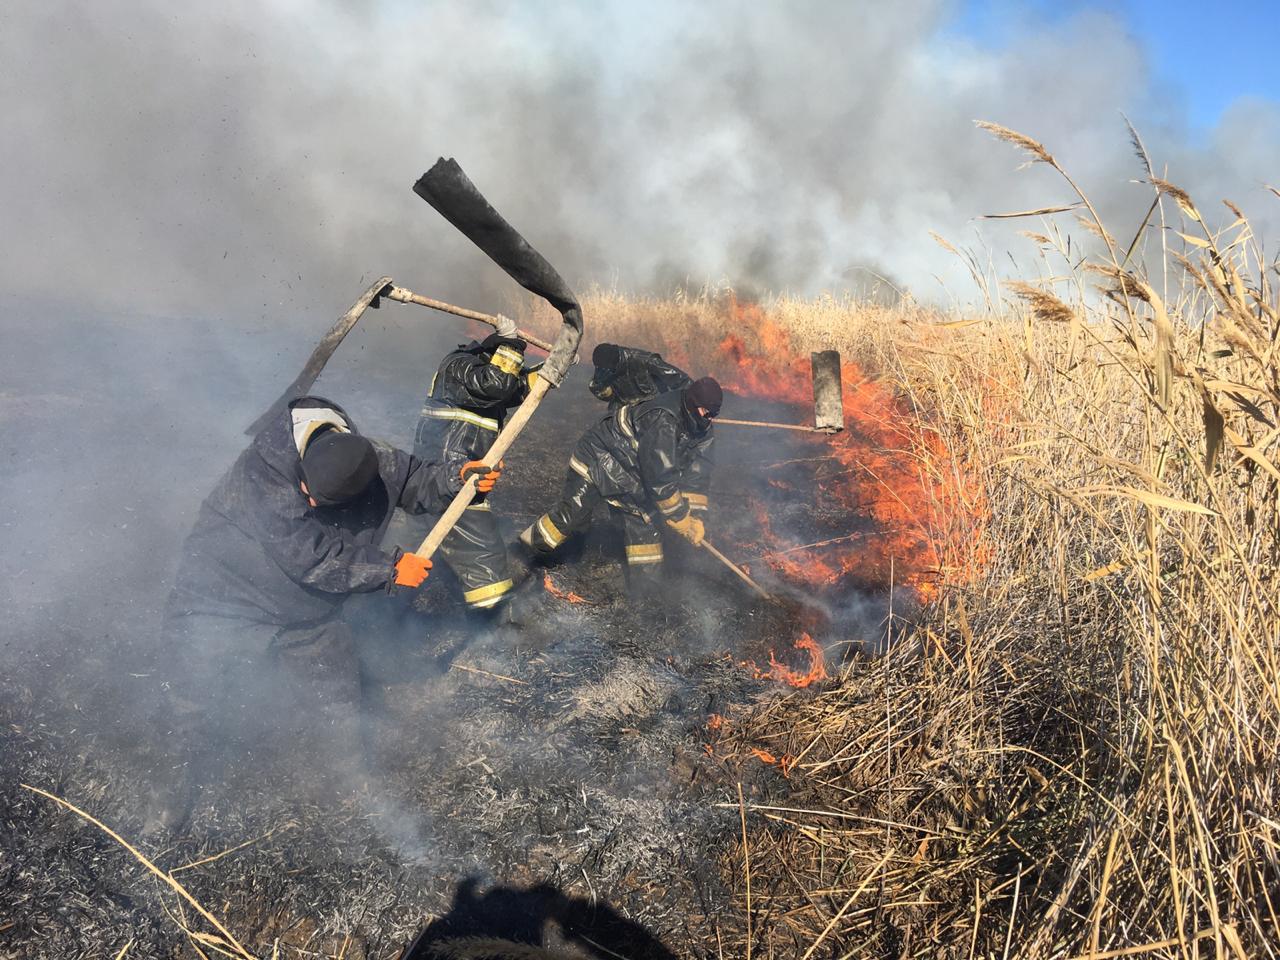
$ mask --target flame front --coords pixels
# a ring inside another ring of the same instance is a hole
[[[741,544],[785,580],[835,600],[850,589],[907,588],[923,601],[935,597],[943,583],[968,581],[983,562],[985,505],[964,464],[957,463],[936,433],[920,430],[918,415],[889,386],[868,376],[855,362],[842,359],[842,387],[847,430],[834,436],[790,434],[809,450],[809,456],[778,461],[765,468],[812,464],[806,481],[767,477],[766,486],[783,492],[790,502],[810,502],[816,515],[819,506],[837,507],[860,527],[804,544],[777,534],[765,500],[756,497],[750,507],[756,521],[758,544]],[[695,337],[671,354],[695,376],[710,373],[728,390],[742,397],[793,404],[812,415],[811,363],[789,332],[757,305],[728,299],[735,332],[722,338],[713,351],[697,351]]]

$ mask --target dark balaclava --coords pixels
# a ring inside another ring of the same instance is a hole
[[[720,411],[723,398],[723,392],[718,382],[710,377],[703,377],[684,388],[681,393],[684,414],[696,432],[703,432],[711,426],[711,421]],[[698,413],[699,406],[708,411],[705,417]]]
[[[330,506],[348,502],[363,493],[378,474],[378,459],[372,443],[364,436],[331,430],[320,435],[308,445],[302,459],[302,470],[309,494],[321,506]]]
[[[602,343],[593,348],[592,361],[595,369],[589,387],[590,392],[600,400],[609,401],[614,398],[614,382],[622,357],[620,348],[616,344]]]
[[[617,345],[609,343],[601,343],[594,348],[592,355],[592,363],[596,368],[611,371],[617,368],[621,358],[621,351]]]

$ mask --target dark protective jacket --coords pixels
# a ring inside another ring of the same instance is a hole
[[[505,420],[508,411],[522,403],[528,393],[530,372],[521,368],[522,354],[510,346],[500,346],[491,354],[482,351],[478,342],[462,345],[443,359],[432,382],[430,393],[424,404],[416,433],[414,452],[420,459],[444,462],[456,474],[465,462],[481,459],[493,443]]]
[[[587,431],[579,441],[570,460],[570,468],[593,483],[606,500],[631,512],[673,520],[682,519],[691,508],[705,508],[711,477],[714,427],[699,430],[683,407],[681,393],[677,389],[636,404],[620,406]]]
[[[691,378],[681,370],[666,361],[657,353],[637,348],[618,346],[619,362],[612,370],[596,367],[589,389],[599,399],[616,405],[636,403],[664,393],[682,389],[691,382]]]
[[[339,406],[320,397],[299,397],[251,442],[203,503],[188,539],[167,610],[168,616],[207,614],[294,627],[332,617],[346,594],[383,589],[394,576],[394,557],[378,547],[396,506],[414,514],[441,510],[461,485],[461,478],[435,461],[422,460],[375,440],[379,472],[367,491],[356,500],[336,506],[310,507],[298,484],[303,480],[300,451],[317,429],[337,428],[357,432],[349,416]]]

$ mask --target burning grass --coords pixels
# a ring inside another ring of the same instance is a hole
[[[842,955],[1275,956],[1280,952],[1280,826],[1274,815],[1280,783],[1280,619],[1276,612],[1279,373],[1274,346],[1280,328],[1273,266],[1261,258],[1243,216],[1216,233],[1186,201],[1178,201],[1187,239],[1180,284],[1161,290],[1103,241],[1093,271],[1063,274],[1047,314],[1040,288],[1011,288],[1029,306],[1025,318],[898,324],[863,347],[915,416],[899,429],[932,437],[913,446],[925,475],[953,477],[940,502],[977,507],[974,539],[953,549],[967,577],[946,582],[927,611],[881,661],[858,661],[818,699],[774,705],[733,727],[742,744],[793,760],[769,796],[753,806],[755,829],[749,835],[755,946],[785,954],[837,947]],[[1103,297],[1091,293],[1089,277],[1102,277]]]
[[[1235,205],[1224,229],[1213,229],[1186,193],[1154,179],[1152,212],[1142,224],[1108,231],[1082,195],[1091,223],[1087,262],[1054,226],[1037,235],[1051,282],[1009,284],[1005,309],[960,318],[906,305],[889,311],[830,300],[744,305],[727,296],[641,305],[605,295],[590,302],[599,329],[627,329],[650,343],[670,342],[673,328],[689,332],[669,355],[715,373],[744,397],[785,396],[803,416],[803,350],[834,345],[844,352],[850,431],[830,452],[814,443],[816,500],[844,498],[873,523],[808,545],[790,541],[762,505],[757,512],[761,559],[785,579],[832,599],[860,573],[929,602],[912,623],[898,623],[889,655],[850,662],[818,696],[784,699],[720,724],[715,752],[756,760],[780,774],[745,804],[744,846],[724,864],[746,911],[734,952],[805,956],[1278,956],[1280,948],[1280,621],[1275,602],[1280,542],[1280,377],[1275,346],[1280,330],[1276,274]]]
[[[598,293],[584,304],[593,329],[718,376],[733,393],[727,413],[803,421],[809,401],[807,351],[841,349],[849,430],[835,439],[789,434],[788,446],[756,446],[753,461],[722,466],[712,510],[712,537],[790,596],[795,608],[753,622],[744,612],[732,628],[770,647],[768,667],[724,653],[677,669],[654,654],[654,639],[578,634],[547,665],[494,658],[452,665],[478,684],[446,712],[476,747],[464,760],[424,753],[401,774],[425,810],[452,793],[488,817],[462,839],[492,845],[489,862],[528,857],[504,832],[509,822],[538,822],[542,871],[589,863],[607,898],[636,885],[638,849],[648,888],[630,890],[640,906],[671,885],[673,839],[691,843],[679,869],[704,862],[710,836],[725,850],[720,872],[741,908],[736,932],[720,922],[714,942],[671,944],[688,955],[863,956],[1278,956],[1280,936],[1280,620],[1274,607],[1280,530],[1280,377],[1274,345],[1280,334],[1274,264],[1262,259],[1243,216],[1214,232],[1186,193],[1153,178],[1158,203],[1137,235],[1156,256],[1180,217],[1169,287],[1138,268],[1088,206],[1094,258],[1083,266],[1054,228],[1036,234],[1055,282],[1009,284],[1010,308],[1001,315],[955,317],[909,303],[888,309],[832,300],[743,304],[730,295],[647,302]],[[880,658],[831,656],[844,605],[870,593],[888,597],[892,643]],[[623,769],[682,767],[697,774],[698,791],[636,777],[643,789],[564,790],[614,753]],[[545,576],[557,610],[603,629],[608,606],[600,579]],[[494,759],[487,744],[528,731],[540,752]],[[996,133],[1058,170],[1047,148],[1001,127]],[[695,931],[686,897],[662,929]],[[666,645],[699,629],[692,616],[666,629]],[[631,832],[640,809],[662,830]],[[764,680],[775,686],[747,698],[737,686]],[[578,754],[544,745],[563,732]]]

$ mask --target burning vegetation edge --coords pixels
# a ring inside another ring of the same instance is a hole
[[[1008,285],[1026,307],[968,316],[943,315],[909,303],[886,309],[835,301],[779,300],[763,308],[803,346],[836,345],[893,385],[914,431],[934,439],[917,449],[925,476],[961,470],[984,550],[947,582],[880,657],[857,656],[817,686],[711,721],[708,749],[729,758],[724,776],[756,786],[738,802],[744,844],[725,851],[721,870],[742,906],[737,929],[720,929],[722,954],[943,956],[1115,956],[1133,946],[1160,956],[1213,947],[1220,956],[1274,956],[1280,936],[1280,825],[1270,813],[1280,799],[1280,672],[1274,662],[1279,469],[1271,452],[1280,416],[1280,377],[1271,345],[1280,331],[1276,292],[1244,216],[1215,232],[1187,194],[1152,176],[1153,212],[1136,235],[1178,219],[1184,250],[1169,253],[1175,288],[1158,291],[1095,217],[1086,227],[1098,245],[1090,263],[1067,267],[1067,235],[1054,225],[1029,235],[1062,282]],[[614,331],[656,334],[675,314],[713,329],[732,321],[726,297],[640,302],[598,293],[584,303]],[[1047,150],[1029,138],[997,127],[994,132],[1057,169]],[[974,536],[973,527],[932,531],[943,540]]]
[[[727,750],[760,749],[784,758],[768,796],[747,805],[735,887],[745,913],[733,950],[797,956],[1121,956],[1276,956],[1280,935],[1280,827],[1272,813],[1280,796],[1280,682],[1275,595],[1280,473],[1273,447],[1280,430],[1280,371],[1273,346],[1280,329],[1275,273],[1241,210],[1228,200],[1226,226],[1213,229],[1187,193],[1155,176],[1135,132],[1134,144],[1152,189],[1152,210],[1117,242],[1080,192],[1091,256],[1080,263],[1078,240],[1052,220],[1032,234],[1050,281],[1007,283],[1011,299],[971,317],[905,317],[877,327],[849,312],[869,363],[894,381],[919,415],[916,429],[937,431],[981,481],[986,549],[969,583],[952,582],[879,660],[858,659],[815,699],[783,699],[725,728]],[[1066,177],[1047,150],[1029,137],[989,124],[988,129]],[[1166,256],[1169,281],[1157,281]]]

